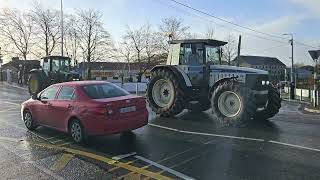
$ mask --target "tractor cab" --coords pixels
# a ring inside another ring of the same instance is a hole
[[[50,73],[48,72],[70,72],[71,70],[71,60],[69,57],[57,56],[46,56],[48,57],[43,57],[41,60],[41,64],[42,68],[47,75]]]
[[[210,67],[210,65],[218,64],[221,60],[221,47],[228,43],[226,42],[209,39],[191,39],[187,40],[173,40],[169,42],[171,46],[167,60],[167,65],[177,65],[187,74],[190,79],[192,84],[196,86],[200,86],[202,84],[207,84]]]

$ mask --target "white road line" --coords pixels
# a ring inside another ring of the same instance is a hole
[[[123,159],[128,157],[133,156],[137,154],[136,152],[133,152],[131,153],[119,155],[112,157],[113,160],[118,160]]]
[[[286,143],[275,141],[269,140],[271,141],[267,141],[270,143],[282,145],[292,147],[303,149],[308,150],[320,152],[320,149],[312,148],[303,146],[297,145]]]
[[[143,157],[137,155],[135,156],[134,157],[147,163],[151,165],[159,168],[176,176],[186,180],[195,180],[195,179],[179,172],[174,170],[162,165],[152,161]]]
[[[207,133],[195,132],[191,131],[187,131],[176,129],[170,128],[163,126],[150,123],[149,124],[150,126],[159,128],[168,130],[177,132],[182,133],[189,134],[200,135],[216,137],[228,138],[233,139],[238,139],[245,140],[256,141],[263,142],[266,140],[262,139],[252,138],[242,137],[226,135],[217,134]]]
[[[50,142],[54,144],[55,144],[55,143],[63,141],[69,138],[66,138],[68,137],[61,139],[60,139],[53,141]]]

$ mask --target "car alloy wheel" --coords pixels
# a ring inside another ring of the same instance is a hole
[[[31,129],[32,127],[32,116],[30,112],[28,111],[27,110],[24,114],[24,117],[23,117],[25,125],[28,129]]]
[[[81,125],[76,121],[72,123],[71,128],[71,135],[74,141],[78,143],[82,142],[83,138],[83,134]]]

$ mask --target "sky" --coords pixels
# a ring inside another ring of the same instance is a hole
[[[184,24],[190,27],[191,32],[199,35],[204,34],[209,27],[215,28],[215,39],[224,40],[230,34],[236,37],[242,34],[242,49],[241,54],[246,55],[256,55],[276,57],[286,64],[290,65],[291,48],[287,39],[281,39],[288,37],[281,35],[284,33],[292,33],[296,41],[320,48],[320,0],[224,0],[177,0],[180,2],[213,15],[244,26],[273,35],[274,36],[268,36],[250,31],[218,20],[183,7],[169,0],[63,0],[64,13],[73,12],[78,9],[83,9],[90,8],[100,10],[103,14],[104,27],[111,34],[114,41],[120,40],[126,29],[126,24],[134,29],[148,22],[156,28],[161,22],[161,18],[172,17],[176,17],[183,20]],[[312,64],[313,62],[307,51],[314,48],[295,44],[294,53],[294,58],[295,62],[307,64]],[[4,0],[0,0],[0,8],[9,7],[28,11],[35,0]],[[60,9],[60,0],[38,0],[44,7]]]

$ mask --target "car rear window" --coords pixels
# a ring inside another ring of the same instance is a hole
[[[121,88],[113,84],[109,83],[105,84],[99,84],[87,85],[83,86],[83,88],[85,92],[90,98],[95,99],[99,99],[116,97],[125,96],[129,94],[128,92]]]

